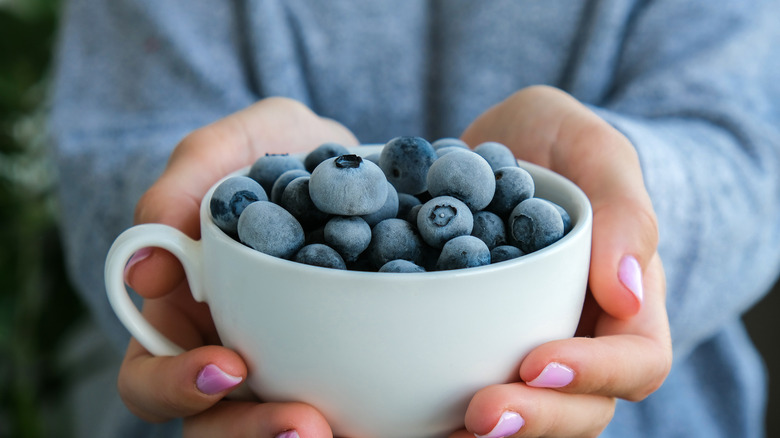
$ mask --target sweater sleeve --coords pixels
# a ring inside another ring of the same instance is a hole
[[[610,91],[594,110],[632,140],[639,154],[645,180],[659,219],[660,251],[667,277],[667,303],[676,355],[682,356],[747,310],[769,291],[780,270],[780,84],[776,72],[780,72],[780,33],[774,21],[780,14],[778,2],[708,2],[696,7],[694,2],[648,1],[634,15],[634,25],[627,31]]]
[[[129,336],[109,308],[103,283],[103,265],[107,251],[116,236],[131,225],[135,203],[162,171],[172,150],[181,138],[194,129],[254,102],[251,80],[246,73],[238,31],[241,25],[235,2],[211,2],[198,0],[185,3],[165,0],[146,1],[71,0],[65,6],[58,43],[49,128],[59,175],[60,222],[68,268],[75,286],[116,346],[122,351]]]

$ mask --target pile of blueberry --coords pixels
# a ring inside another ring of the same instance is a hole
[[[431,143],[421,137],[398,137],[389,141],[379,153],[362,157],[335,143],[326,143],[307,154],[303,160],[286,154],[268,154],[259,158],[251,167],[247,176],[236,176],[225,179],[215,190],[209,203],[214,224],[243,244],[266,254],[307,264],[331,268],[386,272],[418,272],[475,267],[512,259],[541,249],[561,239],[571,228],[570,216],[559,205],[534,196],[535,184],[530,174],[519,166],[511,151],[503,144],[489,141],[471,149],[459,139],[444,138]]]

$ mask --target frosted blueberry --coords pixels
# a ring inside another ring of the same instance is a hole
[[[317,243],[304,246],[298,251],[295,257],[296,262],[302,263],[315,266],[346,270],[346,264],[337,251],[326,245]]]
[[[370,227],[372,227],[384,219],[396,217],[399,209],[399,197],[397,192],[393,185],[388,180],[387,185],[387,194],[385,202],[381,208],[375,212],[361,216],[367,222]]]
[[[435,140],[432,144],[433,148],[438,151],[440,149],[448,147],[455,147],[465,149],[470,149],[468,145],[462,140],[458,138],[449,137],[445,137]]]
[[[381,221],[372,230],[372,240],[367,250],[369,259],[376,270],[391,260],[400,259],[408,260],[419,264],[422,253],[423,243],[419,236],[411,225],[402,219],[392,218]]]
[[[474,213],[473,221],[474,223],[471,235],[480,238],[491,250],[497,246],[503,245],[507,243],[506,234],[506,229],[504,221],[497,214],[484,210]]]
[[[301,169],[306,170],[301,160],[288,154],[266,154],[257,159],[250,168],[248,176],[258,182],[265,189],[266,194],[270,196],[273,184],[280,175],[285,172],[292,169]]]
[[[472,212],[465,203],[451,196],[441,196],[432,199],[422,205],[417,215],[417,228],[424,242],[433,247],[440,248],[449,240],[457,236],[471,234],[474,222]]]
[[[442,196],[452,196],[464,202],[473,211],[483,210],[491,201],[494,195],[496,184],[494,173],[489,164],[479,155],[470,151],[464,150],[449,153],[437,159],[430,168],[427,177],[428,191],[433,197]]]
[[[238,218],[248,204],[258,201],[268,201],[266,193],[259,183],[248,177],[244,176],[235,176],[227,179],[220,183],[214,191],[210,200],[210,210],[214,223],[222,230],[233,237],[237,231]]]
[[[304,244],[305,235],[303,229],[297,220],[287,211],[279,205],[266,201],[257,201],[247,206],[239,218],[237,228],[240,241],[255,250],[277,257],[288,259],[294,256]]]
[[[490,251],[482,240],[476,237],[469,235],[455,237],[447,242],[443,247],[437,263],[437,270],[445,270],[460,269],[487,265],[491,263]]]
[[[520,257],[520,256],[524,255],[523,251],[516,247],[512,245],[501,245],[497,246],[490,251],[492,264]]]
[[[561,216],[556,207],[548,201],[538,198],[530,198],[517,205],[511,213],[508,222],[508,227],[512,236],[520,249],[526,253],[530,253],[543,248],[557,241],[564,235],[564,225]]]
[[[308,171],[301,169],[293,169],[284,172],[273,183],[270,193],[270,201],[279,204],[281,201],[281,197],[284,190],[290,182],[298,177],[311,175]]]
[[[556,208],[561,215],[564,225],[564,230],[563,234],[565,235],[571,230],[573,225],[570,216],[566,210],[561,206],[551,201],[547,200],[549,202],[556,207]]]
[[[494,171],[496,185],[494,195],[492,200],[486,208],[487,210],[495,213],[504,219],[508,218],[509,213],[521,202],[534,196],[535,190],[535,183],[529,172],[522,168],[518,167],[504,167]]]
[[[307,154],[304,159],[303,163],[307,171],[311,172],[323,161],[329,158],[336,157],[342,155],[346,155],[350,153],[346,147],[337,143],[330,142],[322,144]]]
[[[482,156],[489,164],[495,170],[505,167],[517,167],[518,165],[517,161],[510,149],[501,143],[495,142],[485,142],[475,147],[474,152]]]
[[[387,180],[381,169],[375,164],[356,155],[350,154],[327,159],[317,166],[311,174],[309,189],[312,201],[321,211],[333,214],[347,216],[366,215],[376,212],[384,205],[387,198]]]
[[[401,259],[399,260],[393,260],[388,262],[379,268],[379,272],[402,273],[408,273],[427,272],[424,268],[410,261]]]
[[[283,192],[279,204],[294,216],[301,224],[305,229],[309,230],[323,225],[330,216],[326,213],[321,211],[316,207],[311,198],[310,193],[311,177],[303,176],[295,179],[288,183]]]
[[[337,216],[330,219],[326,224],[324,228],[324,242],[339,252],[345,262],[350,263],[355,262],[361,253],[366,250],[371,241],[372,235],[371,227],[367,224],[365,220],[358,216],[345,217],[343,216]]]
[[[399,203],[397,217],[403,219],[410,221],[414,226],[416,223],[416,213],[413,221],[408,219],[410,216],[409,214],[411,209],[415,206],[422,204],[420,200],[415,196],[410,194],[404,193],[399,193],[398,195]]]
[[[420,137],[397,137],[391,140],[385,145],[380,154],[379,165],[388,179],[400,193],[406,193],[415,194],[424,192],[427,188],[427,173],[433,162],[437,159],[437,155],[431,144],[426,140]]]

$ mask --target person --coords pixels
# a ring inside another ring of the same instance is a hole
[[[580,184],[595,207],[589,295],[577,336],[539,346],[521,363],[518,382],[484,388],[473,397],[457,436],[762,437],[767,377],[739,317],[769,290],[780,269],[780,204],[780,87],[772,75],[780,69],[777,18],[780,4],[771,1],[609,0],[587,2],[345,1],[265,1],[207,2],[70,0],[65,6],[54,85],[51,126],[61,180],[62,228],[72,277],[113,346],[124,350],[129,338],[107,305],[101,275],[105,253],[115,237],[132,223],[157,222],[172,225],[197,239],[197,205],[208,187],[224,174],[249,164],[262,153],[305,151],[329,140],[345,144],[382,143],[397,135],[418,135],[431,139],[459,135],[471,146],[490,140],[509,145],[519,158],[547,166]],[[128,265],[126,280],[144,299],[145,317],[189,351],[176,357],[153,357],[130,338],[118,378],[118,390],[129,412],[106,416],[113,436],[164,436],[180,429],[184,436],[330,437],[329,425],[318,412],[306,404],[238,402],[224,398],[246,377],[247,367],[236,353],[220,346],[207,309],[191,300],[178,263],[161,249],[140,250]]]

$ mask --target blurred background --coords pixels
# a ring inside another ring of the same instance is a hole
[[[56,221],[55,174],[44,130],[47,90],[51,66],[51,50],[55,38],[59,0],[0,0],[0,437],[75,437],[66,406],[68,384],[76,379],[78,373],[64,348],[71,334],[87,314],[68,283],[64,268]],[[780,286],[776,286],[775,291],[748,313],[745,320],[771,371],[768,437],[780,436],[780,361],[777,335],[780,331]]]

